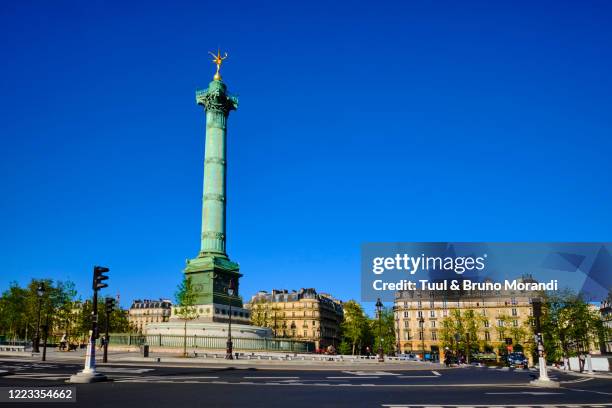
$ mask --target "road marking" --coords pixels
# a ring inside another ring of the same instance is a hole
[[[565,384],[568,383],[579,383],[593,380],[595,378],[581,378],[579,379],[574,380],[560,381],[560,382]]]
[[[562,404],[541,404],[539,405],[535,405],[539,408],[584,408],[589,407],[598,408],[611,407],[612,404],[568,404],[570,405]],[[531,405],[520,405],[513,404],[506,406],[478,405],[441,405],[436,407],[443,408],[480,408],[484,407],[489,408],[531,408],[535,406]],[[381,407],[392,408],[427,408],[430,406],[416,405],[392,404],[382,404]]]
[[[247,379],[298,379],[301,377],[297,376],[245,376],[242,378]]]
[[[343,373],[348,374],[359,376],[398,376],[401,374],[381,371],[343,371]]]
[[[396,378],[398,378],[402,379],[419,378],[439,378],[440,374],[436,375],[403,375]]]
[[[487,392],[484,394],[491,395],[516,395],[520,394],[525,395],[561,395],[565,393],[553,392],[539,392],[523,391],[521,392]]]
[[[137,369],[139,368],[129,368],[113,367],[104,366],[100,367],[96,367],[96,371],[102,372],[105,373],[114,373],[137,374],[141,374],[147,372],[154,371],[154,369],[143,368]]]
[[[433,374],[437,376],[441,376],[441,374],[437,371],[432,371]]]
[[[581,389],[565,388],[572,391],[587,392],[595,393],[605,395],[612,395],[612,393],[610,393],[601,391],[585,390]]]
[[[330,377],[325,377],[328,379],[378,379],[381,377],[377,376],[357,376],[359,377],[351,376],[332,376]]]

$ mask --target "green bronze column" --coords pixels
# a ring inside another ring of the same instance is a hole
[[[226,248],[226,141],[227,119],[230,111],[237,108],[237,98],[227,95],[227,88],[220,78],[212,80],[206,90],[196,92],[196,99],[198,104],[204,106],[206,113],[206,128],[202,214],[202,221],[200,257],[210,255],[223,257],[227,258]]]
[[[197,257],[188,260],[184,271],[191,279],[197,294],[196,304],[214,306],[207,310],[215,310],[215,315],[205,316],[201,319],[222,320],[225,316],[216,312],[223,305],[227,306],[231,304],[232,308],[242,308],[242,302],[239,293],[239,279],[242,275],[239,271],[239,265],[229,259],[226,249],[226,155],[227,121],[229,113],[238,107],[238,99],[230,95],[219,73],[219,68],[224,58],[218,52],[213,61],[217,66],[217,72],[206,89],[196,91],[196,103],[204,107],[206,114],[206,124],[202,213],[200,249]],[[231,280],[235,289],[231,295],[227,292]]]

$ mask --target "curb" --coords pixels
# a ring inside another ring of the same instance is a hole
[[[591,378],[609,379],[612,380],[612,374],[606,373],[607,374],[601,373],[599,373],[595,372],[591,374],[587,373],[583,373],[571,371],[566,371],[562,369],[551,367],[550,370],[556,372],[574,376],[576,377]]]

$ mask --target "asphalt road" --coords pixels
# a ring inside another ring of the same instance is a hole
[[[45,407],[57,406],[122,407],[281,407],[420,407],[424,406],[519,407],[553,406],[562,407],[593,407],[612,406],[612,379],[576,377],[560,373],[550,373],[554,379],[562,383],[559,389],[542,389],[527,385],[536,373],[529,370],[490,369],[473,367],[456,369],[389,371],[366,370],[324,371],[304,370],[173,367],[142,364],[128,365],[100,365],[99,371],[105,373],[112,381],[104,383],[76,385],[77,404],[45,402]],[[83,368],[78,363],[41,363],[0,360],[0,369],[9,372],[0,377],[0,387],[35,387],[48,386],[66,387],[65,379]]]

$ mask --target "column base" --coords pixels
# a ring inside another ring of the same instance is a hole
[[[531,380],[529,384],[533,386],[541,387],[546,388],[558,388],[561,386],[558,382],[550,380],[551,379],[545,380],[538,379],[534,380]]]
[[[101,382],[108,381],[108,377],[103,374],[93,371],[81,371],[76,374],[71,376],[69,380],[66,381],[69,383],[88,383]]]

